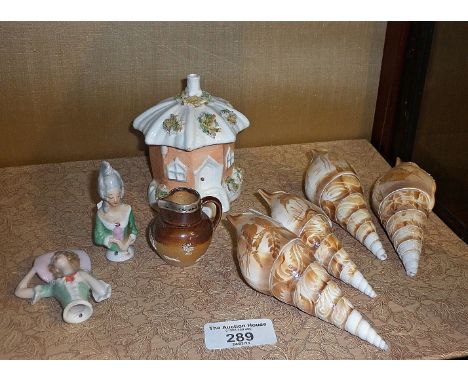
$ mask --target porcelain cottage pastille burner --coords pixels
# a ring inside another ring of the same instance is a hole
[[[249,126],[249,122],[245,116],[236,110],[225,100],[211,95],[200,88],[200,75],[189,74],[187,78],[187,87],[180,95],[166,99],[137,117],[133,123],[134,128],[144,133],[146,144],[150,145],[149,150],[153,179],[148,188],[149,203],[153,206],[157,199],[167,195],[170,190],[177,187],[188,187],[196,189],[201,196],[214,196],[221,201],[224,212],[229,210],[231,202],[239,196],[243,177],[241,169],[234,165],[234,145],[237,133]]]

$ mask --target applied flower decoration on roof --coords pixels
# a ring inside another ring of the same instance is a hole
[[[216,119],[216,115],[204,112],[198,118],[201,130],[206,134],[214,138],[216,137],[216,132],[217,134],[221,130]]]
[[[237,115],[232,111],[228,109],[224,109],[220,111],[220,112],[222,116],[229,124],[234,125],[236,124],[237,120]]]
[[[178,116],[174,114],[170,114],[169,118],[165,119],[163,122],[163,129],[169,134],[182,132],[183,128],[182,122]]]
[[[203,91],[202,92],[201,96],[191,95],[193,96],[186,95],[186,94],[185,90],[175,97],[178,101],[179,99],[183,105],[187,104],[196,107],[198,107],[211,101],[212,98],[209,92]]]

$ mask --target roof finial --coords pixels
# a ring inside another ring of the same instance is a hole
[[[200,85],[200,75],[196,74],[189,74],[187,77],[187,86],[185,90],[186,95],[191,96],[200,96],[202,95],[202,91]]]

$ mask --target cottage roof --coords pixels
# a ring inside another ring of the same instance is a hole
[[[149,145],[163,145],[189,151],[202,147],[211,145],[235,142],[237,133],[249,126],[249,121],[243,114],[233,108],[229,102],[221,98],[213,96],[200,89],[200,76],[191,73],[187,78],[187,87],[180,95],[166,99],[147,110],[136,118],[133,123],[134,128],[141,131],[145,136],[145,143]]]

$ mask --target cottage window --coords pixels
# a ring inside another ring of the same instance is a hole
[[[228,147],[228,149],[226,155],[226,168],[230,168],[234,163],[234,151],[230,148],[232,147]]]
[[[180,158],[176,158],[167,164],[166,168],[168,179],[173,180],[181,181],[185,182],[186,180],[186,172],[187,168],[186,167],[179,159]]]

